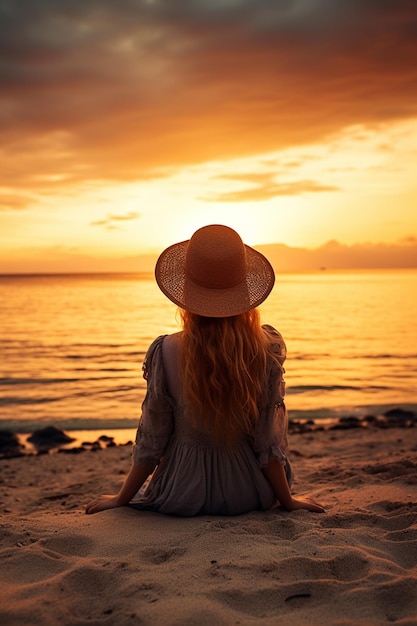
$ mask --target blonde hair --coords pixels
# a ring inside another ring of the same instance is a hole
[[[183,328],[183,336],[180,355],[180,367],[184,396],[189,408],[188,414],[191,426],[205,432],[216,442],[231,447],[239,436],[250,433],[259,417],[259,405],[267,371],[268,356],[278,363],[277,358],[271,351],[270,341],[261,326],[259,312],[255,309],[236,316],[221,318],[203,317],[180,309]]]

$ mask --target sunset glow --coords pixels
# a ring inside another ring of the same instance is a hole
[[[0,272],[138,271],[151,269],[156,255],[168,244],[187,238],[202,224],[218,222],[234,227],[251,246],[278,243],[297,249],[315,249],[337,240],[347,266],[358,266],[357,246],[372,256],[372,263],[386,265],[387,253],[395,266],[417,266],[417,52],[413,34],[417,16],[416,4],[404,1],[393,3],[306,2],[272,3],[267,0],[242,0],[231,3],[187,2],[72,2],[70,9],[41,0],[34,0],[28,9],[17,3],[2,3],[0,25],[3,72],[0,76],[2,139],[0,146],[0,189]]]

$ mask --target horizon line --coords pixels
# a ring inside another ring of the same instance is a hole
[[[0,278],[7,277],[23,277],[58,276],[73,276],[118,275],[139,275],[154,276],[154,270],[94,270],[92,271],[65,271],[51,272],[47,271],[37,272],[0,272]],[[396,271],[417,270],[417,265],[415,266],[387,266],[341,267],[331,267],[303,268],[285,269],[281,270],[274,268],[275,273],[288,274],[304,273],[347,272],[358,272],[370,271],[374,272],[385,271]]]

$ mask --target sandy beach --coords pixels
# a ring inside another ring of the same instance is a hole
[[[77,453],[57,453],[1,459],[1,598],[0,621],[3,625],[31,624],[76,626],[82,624],[137,625],[252,625],[256,624],[372,626],[391,624],[410,626],[417,625],[417,428],[380,428],[376,426],[290,434],[290,448],[295,474],[294,493],[308,493],[326,506],[326,513],[272,511],[251,513],[236,517],[175,518],[123,508],[87,517],[83,508],[92,495],[116,491],[130,466],[130,445]]]

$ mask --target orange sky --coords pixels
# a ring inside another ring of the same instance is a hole
[[[0,10],[0,172],[0,225],[1,231],[0,272],[29,271],[138,270],[142,253],[154,254],[177,239],[188,238],[203,223],[222,222],[236,228],[249,244],[283,243],[293,248],[318,248],[336,239],[349,254],[354,266],[359,244],[386,265],[387,245],[408,265],[417,265],[417,45],[417,4],[412,0],[388,2],[341,0],[195,0],[150,0],[136,1],[73,0],[68,3],[30,0],[2,3]]]

